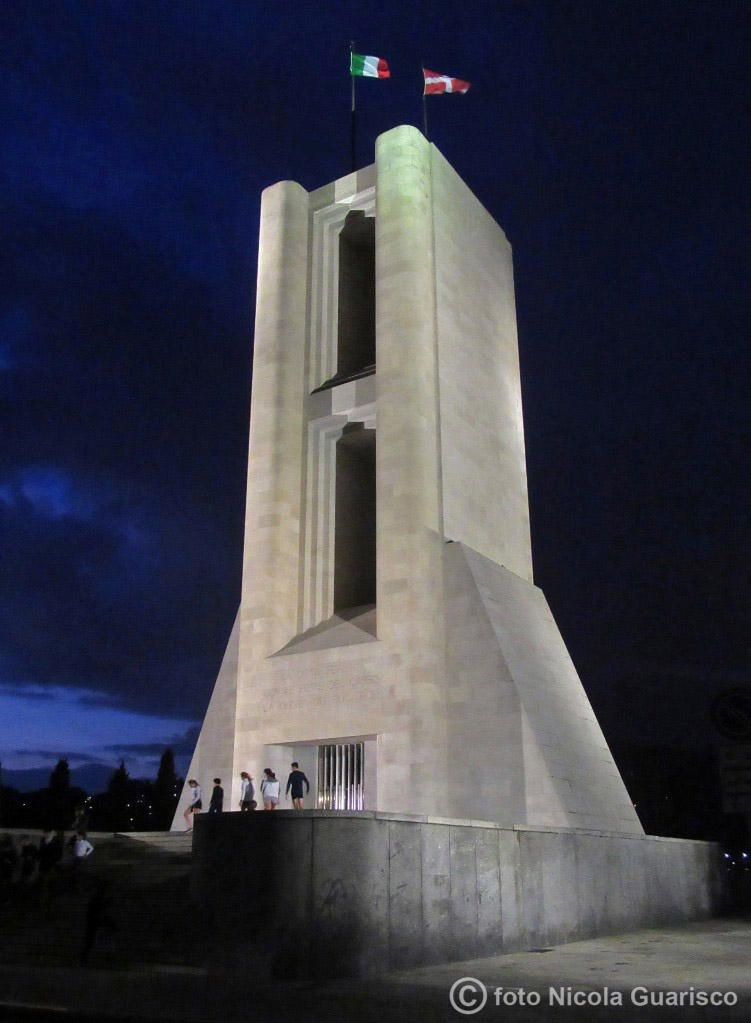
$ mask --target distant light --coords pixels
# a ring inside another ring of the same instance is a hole
[[[730,854],[726,852],[725,854],[724,852],[724,856],[727,860],[728,859],[730,858]]]
[[[742,855],[743,858],[746,859],[748,858],[748,854],[747,852],[743,852]]]

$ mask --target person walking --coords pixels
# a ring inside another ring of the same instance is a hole
[[[75,808],[72,827],[75,832],[87,832],[88,828],[88,805],[90,802],[91,797],[88,797],[84,804],[80,805]]]
[[[20,877],[20,881],[30,884],[36,869],[38,858],[38,850],[30,836],[26,835],[22,839],[20,857],[21,868]]]
[[[39,866],[38,877],[42,903],[46,902],[50,876],[62,857],[63,847],[59,839],[51,829],[45,829],[41,839],[38,851],[38,860]]]
[[[264,804],[264,810],[276,810],[279,801],[280,793],[280,784],[274,773],[269,767],[263,770],[265,776],[260,787]]]
[[[210,814],[221,813],[223,810],[223,800],[224,794],[220,778],[213,778],[214,787],[212,793],[208,812]]]
[[[39,870],[40,880],[49,875],[61,858],[61,851],[59,847],[59,841],[54,832],[50,829],[45,829],[42,835],[39,846],[38,851]]]
[[[186,831],[192,830],[191,820],[191,816],[194,816],[202,810],[201,787],[195,779],[189,779],[188,784],[191,790],[191,800],[190,804],[186,809],[184,813],[184,818],[186,822]]]
[[[85,933],[80,958],[81,965],[86,965],[97,935],[100,930],[105,929],[111,932],[116,930],[116,924],[110,913],[111,901],[109,891],[109,882],[105,879],[100,881],[94,893],[87,904],[85,922]]]
[[[257,804],[254,799],[255,791],[252,777],[248,773],[243,771],[241,774],[241,794],[240,807],[242,812],[247,812],[255,809]]]
[[[78,831],[73,841],[73,855],[72,864],[74,889],[79,888],[84,863],[93,852],[95,847],[87,840],[86,835],[83,831]]]
[[[4,838],[0,839],[0,883],[11,883],[14,879],[15,872],[19,859],[12,836],[7,834]]]
[[[289,775],[285,793],[288,797],[291,793],[293,807],[298,810],[304,810],[303,785],[306,786],[306,794],[309,793],[310,787],[309,782],[305,774],[299,768],[298,762],[292,762],[291,767],[292,769]]]

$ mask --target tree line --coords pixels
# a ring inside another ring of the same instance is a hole
[[[85,829],[100,831],[128,831],[167,830],[171,825],[183,782],[176,774],[173,750],[167,748],[162,755],[155,780],[131,779],[123,760],[112,774],[105,792],[93,794],[71,784],[70,770],[67,758],[60,758],[50,775],[48,786],[33,792],[23,792],[2,784],[2,772],[0,764],[0,827],[65,830],[84,822]]]

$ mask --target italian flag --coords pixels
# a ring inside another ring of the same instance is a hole
[[[350,71],[352,76],[356,76],[380,78],[390,78],[390,73],[387,61],[381,58],[374,56],[362,55],[351,53],[351,58]]]
[[[470,87],[470,83],[459,79],[444,75],[441,75],[433,71],[423,68],[424,82],[424,95],[440,94],[447,93],[466,93]]]

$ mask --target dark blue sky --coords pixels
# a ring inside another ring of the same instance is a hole
[[[751,632],[748,336],[749,9],[745,2],[413,2],[284,4],[267,0],[10,2],[0,12],[2,272],[0,276],[0,721],[0,755],[8,768],[32,767],[68,752],[76,763],[124,758],[135,774],[150,770],[165,741],[186,757],[207,703],[239,597],[259,198],[264,186],[287,177],[314,188],[348,171],[349,44],[390,61],[392,80],[358,82],[360,164],[371,163],[375,135],[400,123],[421,124],[421,64],[472,81],[470,94],[429,99],[431,137],[505,230],[514,247],[535,568],[608,737],[703,742],[708,699],[723,686],[749,681]]]

